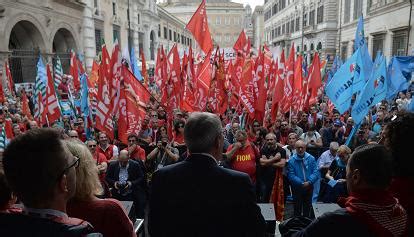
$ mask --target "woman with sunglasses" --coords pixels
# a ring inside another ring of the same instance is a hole
[[[106,236],[136,236],[133,230],[133,226],[120,202],[114,199],[100,199],[96,197],[102,193],[102,188],[98,176],[98,169],[92,157],[92,155],[86,146],[76,139],[72,139],[68,140],[64,140],[64,144],[73,156],[77,157],[79,161],[79,164],[76,168],[76,188],[75,195],[68,201],[67,211],[70,216],[84,219],[91,223],[96,231]]]
[[[182,120],[177,120],[174,124],[174,128],[175,136],[173,140],[173,146],[177,148],[179,151],[179,153],[180,155],[184,153],[187,149],[184,139],[184,132],[185,122]]]

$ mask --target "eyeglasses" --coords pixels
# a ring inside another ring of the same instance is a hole
[[[77,138],[79,137],[75,135],[71,135],[73,136],[70,136],[70,138]]]
[[[184,126],[185,125],[181,124],[177,126],[180,128],[184,128]]]
[[[136,140],[134,139],[130,139],[132,140],[129,140],[127,141],[132,143],[133,141],[135,144]]]
[[[75,159],[72,164],[71,164],[63,170],[61,174],[58,177],[59,180],[60,178],[61,177],[67,172],[67,171],[73,167],[76,168],[78,168],[80,163],[80,158],[79,158],[75,156],[73,156]]]
[[[98,145],[88,145],[89,148],[93,148],[97,146]]]

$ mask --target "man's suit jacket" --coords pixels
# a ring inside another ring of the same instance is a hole
[[[134,192],[139,190],[143,188],[142,187],[144,182],[144,173],[140,166],[138,162],[131,160],[129,160],[128,175],[128,179],[126,180],[132,182],[132,191]],[[119,176],[120,168],[119,161],[111,161],[107,169],[106,176],[106,180],[111,188],[113,188],[116,181],[119,181]]]
[[[151,237],[166,236],[249,236],[263,236],[265,229],[265,221],[255,201],[255,194],[248,175],[243,173],[219,167],[213,158],[203,155],[192,155],[184,161],[158,170],[153,176],[151,189],[149,221],[149,229]]]

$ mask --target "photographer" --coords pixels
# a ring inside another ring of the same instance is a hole
[[[152,173],[161,168],[168,165],[175,163],[179,158],[179,153],[178,149],[173,147],[169,144],[168,143],[168,136],[166,135],[161,135],[161,140],[157,142],[157,146],[156,147],[153,151],[148,154],[146,163],[149,167],[150,173]]]

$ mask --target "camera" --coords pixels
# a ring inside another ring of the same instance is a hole
[[[127,184],[126,182],[119,182],[118,185],[119,189],[122,190],[126,188]]]
[[[163,141],[162,144],[163,147],[166,147],[167,146],[167,142]]]
[[[358,133],[358,135],[363,135],[364,133],[364,131],[363,130],[359,130]]]

